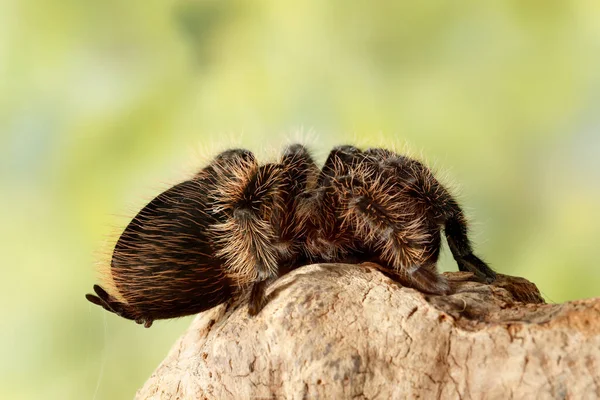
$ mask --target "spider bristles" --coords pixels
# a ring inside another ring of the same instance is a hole
[[[295,144],[288,146],[276,162],[261,165],[250,151],[239,148],[222,151],[207,165],[187,180],[164,191],[140,210],[115,242],[105,287],[87,296],[89,301],[126,318],[148,326],[156,319],[176,317],[202,311],[245,293],[250,293],[249,314],[257,314],[266,302],[266,286],[281,274],[305,264],[319,262],[377,262],[402,283],[428,293],[447,294],[450,290],[448,283],[436,270],[443,230],[460,269],[474,272],[481,280],[492,281],[496,275],[481,259],[474,255],[467,234],[467,221],[457,202],[423,162],[383,148],[362,149],[351,145],[339,146],[331,151],[322,168],[318,168],[306,146]]]

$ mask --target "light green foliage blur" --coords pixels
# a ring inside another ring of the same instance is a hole
[[[349,142],[384,146],[408,144],[459,187],[461,201],[473,221],[472,234],[478,253],[501,273],[523,276],[535,282],[551,303],[600,295],[600,267],[596,255],[600,223],[600,1],[437,1],[415,2],[282,1],[0,0],[0,202],[2,327],[0,345],[0,399],[131,399],[189,323],[189,318],[156,323],[150,330],[108,314],[83,299],[96,280],[94,263],[105,239],[115,235],[144,203],[197,168],[216,151],[234,143],[248,147],[266,158],[297,131],[314,132],[310,145],[322,161],[331,145]],[[446,250],[439,267],[449,271],[457,268]]]

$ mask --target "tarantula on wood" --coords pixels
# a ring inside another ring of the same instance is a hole
[[[490,283],[495,279],[495,272],[474,254],[468,238],[466,220],[457,202],[421,162],[385,149],[375,148],[364,151],[352,146],[339,146],[331,151],[323,167],[319,169],[304,146],[296,144],[287,148],[277,163],[259,164],[251,152],[241,149],[228,150],[220,154],[192,178],[161,193],[140,211],[125,229],[115,246],[110,267],[110,274],[115,287],[112,294],[94,284],[95,295],[87,294],[86,299],[111,312],[149,327],[154,320],[194,314],[228,301],[250,288],[249,314],[256,315],[264,305],[266,286],[283,273],[306,264],[325,262],[376,262],[403,284],[427,293],[442,295],[451,292],[447,279],[437,273],[436,264],[440,250],[442,228],[460,271],[472,271],[480,280]]]

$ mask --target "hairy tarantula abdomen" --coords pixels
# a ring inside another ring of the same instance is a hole
[[[94,286],[95,295],[86,295],[89,301],[125,318],[150,326],[153,320],[193,314],[228,301],[244,292],[249,292],[248,312],[253,316],[264,307],[266,286],[283,273],[306,264],[318,262],[376,262],[401,283],[427,293],[448,294],[451,288],[445,278],[437,273],[436,266],[440,250],[442,229],[460,270],[473,272],[481,280],[491,283],[495,278],[495,272],[474,254],[468,238],[466,220],[457,202],[423,163],[382,148],[363,150],[349,145],[336,147],[330,153],[323,167],[319,170],[305,146],[295,144],[287,148],[277,162],[260,165],[249,150],[235,149],[224,151],[191,179],[166,190],[141,210],[129,224],[115,245],[110,268],[110,278],[115,283],[112,294],[98,285]]]
[[[169,318],[197,313],[227,301],[251,287],[249,313],[257,314],[265,303],[265,285],[281,273],[305,263],[306,258],[302,254],[303,221],[295,210],[306,188],[318,169],[303,146],[295,145],[288,148],[278,163],[259,165],[251,152],[241,149],[225,150],[191,179],[172,187],[155,198],[134,217],[115,244],[109,272],[116,293],[112,295],[98,285],[93,286],[96,294],[85,295],[89,301],[125,318],[150,326],[155,319]]]
[[[215,219],[206,211],[206,196],[203,188],[198,181],[190,180],[172,187],[158,196],[139,212],[121,235],[114,249],[110,269],[110,273],[116,289],[125,302],[121,302],[96,286],[95,290],[98,296],[88,295],[89,300],[125,318],[135,320],[148,326],[156,319],[168,318],[197,313],[213,307],[229,299],[232,293],[231,282],[223,267],[223,261],[215,256],[214,246],[206,232]]]

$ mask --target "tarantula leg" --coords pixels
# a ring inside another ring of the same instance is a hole
[[[254,283],[251,290],[249,303],[248,310],[249,315],[254,316],[258,314],[262,309],[266,303],[266,288],[269,280],[261,280]]]
[[[424,207],[427,217],[431,220],[444,225],[444,230],[448,244],[460,270],[473,272],[482,282],[491,283],[496,279],[496,273],[483,261],[475,255],[468,237],[468,229],[466,219],[460,206],[444,186],[440,184],[427,167],[418,161],[402,156],[396,155],[388,151],[379,149],[371,149],[366,152],[381,160],[382,170],[386,176],[393,176],[401,185],[406,193]]]
[[[256,159],[252,152],[245,149],[236,148],[227,150],[220,153],[204,168],[196,174],[196,178],[207,181],[212,184],[217,184],[217,176],[224,176],[229,179],[238,172],[243,169],[256,164]]]
[[[494,282],[497,276],[496,274],[487,264],[472,253],[467,255],[456,260],[460,271],[465,271],[474,273],[475,277],[480,281],[486,283],[490,283]]]
[[[366,259],[375,260],[387,266],[400,282],[424,292],[435,294],[446,294],[450,292],[450,287],[446,279],[437,273],[435,266],[438,257],[441,242],[439,225],[430,221],[423,210],[400,190],[392,185],[393,181],[371,164],[367,166],[361,165],[351,171],[350,175],[337,177],[334,181],[334,186],[339,193],[342,204],[340,215],[342,219],[342,225],[352,230],[357,238],[366,245]]]
[[[473,272],[482,282],[491,283],[496,279],[496,273],[483,261],[473,253],[473,250],[467,235],[467,224],[462,212],[454,200],[448,203],[454,212],[446,222],[444,230],[448,244],[460,270]]]
[[[350,170],[356,167],[364,158],[363,152],[359,149],[350,145],[344,145],[342,146],[338,146],[331,150],[323,166],[318,179],[318,185],[321,186],[329,180],[326,178],[333,178],[348,174]]]
[[[423,265],[421,266],[415,265],[407,269],[407,276],[410,286],[423,292],[438,295],[444,295],[452,293],[448,280],[443,276],[437,273],[434,268],[430,268]]]
[[[299,247],[306,230],[306,219],[301,210],[307,205],[307,200],[316,182],[319,170],[307,149],[298,143],[286,148],[280,160],[281,172],[279,191],[282,206],[275,208],[272,220],[279,242],[281,252],[285,261],[298,258]]]
[[[284,181],[287,187],[285,193],[289,193],[291,197],[302,194],[310,183],[310,180],[318,174],[318,169],[307,148],[299,144],[294,144],[287,147],[284,152],[280,163],[283,168]]]
[[[281,179],[282,167],[278,164],[268,164],[259,166],[254,163],[232,163],[234,168],[231,173],[234,178],[221,183],[213,195],[216,210],[221,216],[221,221],[211,227],[215,235],[215,241],[220,247],[216,254],[224,260],[226,270],[234,276],[241,276],[243,285],[254,281],[251,298],[252,305],[250,312],[258,312],[264,302],[264,291],[269,278],[277,276],[280,256],[280,250],[277,245],[279,236],[273,222],[281,211]]]

